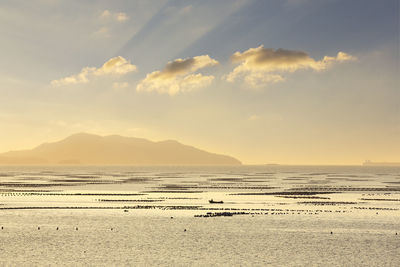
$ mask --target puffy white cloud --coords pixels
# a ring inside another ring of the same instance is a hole
[[[119,74],[122,75],[136,70],[137,69],[135,65],[129,64],[131,63],[124,58],[120,56],[116,57],[112,58],[105,63],[104,63],[102,67],[98,69],[93,73],[96,75],[115,74]]]
[[[302,69],[311,69],[317,71],[321,71],[327,69],[332,64],[336,62],[343,62],[356,59],[355,57],[343,52],[339,52],[335,57],[326,56],[321,60],[318,61],[310,57],[306,52],[293,50],[265,48],[262,45],[256,48],[251,48],[243,52],[235,52],[231,58],[234,63],[241,63],[224,78],[231,83],[239,78],[243,78],[245,82],[254,87],[255,87],[269,83],[273,83],[283,81],[284,79],[281,74],[287,72],[293,72]]]
[[[94,76],[117,75],[123,75],[136,70],[136,66],[132,64],[124,58],[120,56],[112,58],[105,63],[104,63],[102,67],[98,68],[92,67],[86,67],[82,69],[80,73],[63,78],[56,80],[51,81],[51,85],[55,86],[59,86],[73,84],[85,83],[89,82],[90,78]]]
[[[162,71],[155,71],[146,75],[146,78],[139,82],[136,88],[137,91],[143,91],[150,92],[155,91],[162,94],[174,95],[180,92],[185,92],[195,90],[195,89],[207,86],[214,80],[214,76],[205,76],[199,73],[194,74],[197,70],[218,64],[218,62],[207,55],[202,55],[191,58],[181,59],[177,59],[168,63]]]
[[[89,80],[88,76],[93,73],[96,69],[97,68],[84,67],[79,74],[73,75],[63,78],[56,80],[51,81],[51,85],[56,86],[60,86],[72,84],[86,83],[90,81]]]
[[[326,64],[327,64],[331,62],[338,62],[353,61],[358,59],[356,57],[341,51],[339,52],[338,52],[336,57],[333,57],[325,56],[323,60],[322,61]]]

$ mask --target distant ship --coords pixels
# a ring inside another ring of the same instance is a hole
[[[213,204],[221,204],[225,202],[221,201],[215,201],[212,199],[208,201],[210,202],[208,203]]]
[[[393,166],[400,167],[400,162],[373,162],[369,160],[366,160],[363,164],[363,166]]]

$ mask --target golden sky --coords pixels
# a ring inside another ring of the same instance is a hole
[[[396,0],[374,1],[311,0],[293,1],[233,0],[207,1],[76,1],[58,0],[6,1],[0,2],[1,61],[0,66],[0,152],[31,148],[44,142],[56,141],[78,132],[106,135],[114,134],[146,138],[155,141],[172,139],[212,152],[231,155],[248,164],[280,163],[285,164],[359,164],[366,160],[400,162],[399,4]]]

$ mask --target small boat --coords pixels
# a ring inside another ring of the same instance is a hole
[[[221,204],[225,202],[221,201],[215,201],[212,199],[208,201],[210,202],[208,203],[215,204]]]

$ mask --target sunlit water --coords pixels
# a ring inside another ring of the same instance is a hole
[[[400,168],[388,167],[300,167],[278,166],[243,166],[236,167],[0,167],[0,265],[12,266],[53,265],[90,265],[94,266],[125,265],[153,265],[172,266],[203,265],[249,266],[400,266]],[[225,202],[221,204],[209,204],[210,199]]]

